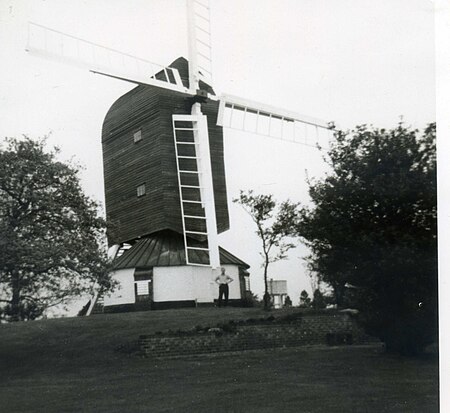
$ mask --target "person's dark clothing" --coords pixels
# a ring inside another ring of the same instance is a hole
[[[219,287],[219,293],[218,304],[220,308],[222,305],[222,295],[224,298],[224,306],[227,306],[228,302],[229,292],[229,288],[228,284],[220,284]]]

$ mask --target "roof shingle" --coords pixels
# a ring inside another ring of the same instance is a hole
[[[129,268],[144,268],[160,266],[175,266],[186,265],[186,261],[183,236],[173,231],[161,231],[140,239],[129,249],[121,256],[115,259],[114,266],[114,270]],[[249,265],[221,247],[219,247],[221,265],[232,264],[248,269]],[[192,259],[196,262],[204,264],[208,264],[208,257],[206,251],[196,250],[192,250]]]

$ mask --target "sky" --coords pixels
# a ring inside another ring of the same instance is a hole
[[[214,87],[218,93],[228,93],[336,123],[339,128],[346,130],[360,124],[372,124],[378,127],[394,128],[400,120],[417,129],[436,119],[435,56],[433,1],[426,0],[211,0],[212,50]],[[187,56],[187,24],[184,0],[0,0],[0,137],[26,135],[35,138],[50,134],[49,144],[60,146],[63,159],[73,159],[83,166],[82,183],[87,194],[103,204],[104,198],[101,144],[101,130],[104,117],[115,100],[135,86],[128,83],[92,74],[79,68],[28,54],[25,50],[28,20],[167,66],[179,56]],[[263,290],[260,245],[253,222],[240,207],[232,202],[242,188],[273,194],[278,201],[287,199],[305,204],[309,202],[306,177],[318,179],[326,174],[326,165],[317,149],[232,130],[225,130],[225,160],[231,229],[218,237],[221,245],[251,265],[251,289],[261,297]],[[311,292],[311,284],[303,258],[309,252],[300,242],[298,247],[290,252],[288,260],[273,264],[269,270],[269,277],[287,281],[289,295],[296,304],[302,289]]]

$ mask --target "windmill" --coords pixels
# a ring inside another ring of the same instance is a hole
[[[107,217],[115,226],[108,239],[117,274],[123,287],[121,295],[109,305],[125,305],[146,300],[149,296],[152,308],[163,308],[166,303],[207,303],[213,301],[212,270],[222,265],[233,265],[240,282],[234,296],[241,299],[246,289],[245,280],[247,264],[218,246],[218,234],[229,228],[223,145],[223,128],[227,127],[307,145],[313,145],[328,137],[328,124],[322,121],[238,97],[223,94],[218,98],[212,86],[211,37],[208,0],[187,0],[189,59],[179,58],[168,66],[163,66],[116,51],[34,23],[29,24],[28,51],[88,68],[92,72],[130,82],[138,85],[117,100],[106,115],[103,125],[102,139],[105,182],[105,199]],[[177,294],[173,294],[175,287],[182,286]]]

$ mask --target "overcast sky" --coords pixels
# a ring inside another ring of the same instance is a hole
[[[340,128],[347,129],[363,123],[384,127],[394,127],[402,115],[404,123],[420,128],[435,120],[434,32],[433,2],[425,0],[211,0],[211,13],[214,87],[220,93],[229,93],[337,123]],[[0,0],[0,137],[25,134],[36,138],[51,132],[50,143],[60,146],[65,159],[74,158],[85,167],[82,177],[86,193],[104,203],[101,143],[101,129],[104,116],[114,101],[133,87],[131,84],[91,74],[78,68],[26,54],[27,22],[31,21],[165,65],[187,53],[185,0]],[[243,188],[274,194],[278,200],[288,199],[308,203],[306,170],[309,177],[322,177],[326,169],[321,154],[315,149],[239,132],[225,130],[225,162],[228,186],[231,230],[219,237],[223,246],[250,264],[252,289],[262,297],[263,286],[259,245],[252,222],[240,208],[231,202]],[[290,296],[296,304],[301,289],[311,290],[302,259],[308,251],[300,246],[291,252],[289,261],[274,264],[269,274],[275,279],[287,279]]]

